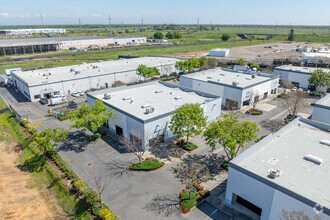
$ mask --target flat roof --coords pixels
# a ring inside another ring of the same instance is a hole
[[[312,74],[311,73],[318,69],[321,69],[325,71],[330,73],[330,70],[328,69],[323,68],[307,67],[303,67],[288,65],[284,65],[280,66],[274,68],[276,69],[289,71],[293,72],[302,73]]]
[[[321,139],[330,141],[330,125],[302,118],[298,118],[277,132],[268,136],[264,139],[253,146],[231,161],[230,166],[248,175],[252,176],[262,182],[300,200],[309,205],[318,204],[330,209],[330,146],[320,143]],[[302,158],[309,154],[322,158],[324,162],[321,166]],[[280,170],[280,176],[274,179],[267,177],[270,169]]]
[[[211,49],[211,51],[229,51],[229,49],[225,48],[215,48]]]
[[[262,83],[263,82],[269,81],[273,77],[279,77],[275,75],[267,77],[265,76],[258,75],[260,73],[256,72],[243,73],[243,71],[238,71],[220,68],[215,68],[217,69],[212,69],[198,72],[181,76],[182,77],[184,77],[198,80],[202,81],[209,82],[226,86],[233,86],[233,82],[239,83],[233,87],[242,88],[243,88],[251,86]],[[253,73],[257,75],[255,78],[252,78]]]
[[[59,37],[49,37],[35,38],[31,37],[19,38],[12,38],[0,39],[0,47],[24,46],[38,45],[47,44],[58,44],[63,41],[87,40],[106,39],[117,39],[122,38],[120,39],[129,38],[140,38],[140,36],[133,36],[113,37],[113,38],[97,36],[61,36]]]
[[[327,95],[322,98],[323,99],[318,100],[315,104],[316,106],[320,106],[327,107],[329,110],[330,106],[330,94],[327,94]],[[329,116],[330,118],[330,115]]]
[[[106,74],[112,74],[116,73],[129,71],[136,70],[141,63],[149,67],[155,67],[163,65],[170,65],[174,64],[179,60],[174,58],[160,57],[138,57],[140,58],[124,59],[106,61],[94,63],[83,64],[53,68],[49,69],[33,70],[19,72],[15,72],[15,76],[16,75],[30,86],[52,83],[71,80],[89,77],[95,77]],[[75,73],[80,70],[79,74]]]
[[[154,81],[156,82],[145,83],[132,86],[125,86],[106,89],[88,93],[88,96],[92,97],[95,99],[100,99],[107,105],[115,110],[119,111],[136,119],[143,122],[160,117],[164,117],[171,114],[180,106],[187,103],[205,103],[221,97],[197,91],[184,87],[160,81]],[[153,113],[146,114],[146,109],[141,106],[155,108]],[[113,97],[109,99],[104,99],[104,94],[109,94]]]

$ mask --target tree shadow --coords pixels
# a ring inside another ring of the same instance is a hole
[[[262,120],[260,123],[261,127],[262,127],[272,132],[273,133],[277,132],[280,129],[285,126],[285,124],[283,120],[279,119],[269,120],[271,119],[265,119],[267,120]]]
[[[20,164],[16,166],[22,171],[27,172],[36,172],[38,173],[43,171],[44,167],[45,166],[47,162],[47,158],[43,155],[37,155],[29,159],[26,159],[23,164]]]
[[[121,176],[125,175],[130,176],[134,173],[128,169],[133,163],[126,161],[112,161],[105,164],[105,169],[107,169],[109,174],[112,176]]]
[[[82,130],[78,130],[80,131],[70,132],[68,136],[68,137],[63,143],[59,144],[59,146],[57,149],[57,151],[73,151],[77,153],[83,152],[84,151],[86,147],[90,142],[85,134],[86,133]]]
[[[171,215],[175,215],[179,216],[180,215],[180,211],[179,199],[177,194],[163,195],[161,195],[157,194],[154,198],[143,207],[143,209],[147,211],[152,212],[157,215],[161,215],[163,217],[170,217]]]
[[[220,174],[220,173],[225,171],[220,165],[226,159],[224,155],[220,155],[212,153],[213,154],[203,155],[198,155],[196,154],[192,155],[188,155],[180,160],[182,160],[181,164],[182,163],[187,163],[192,161],[204,167],[208,170],[208,175],[204,176],[203,181],[214,179],[215,176]],[[177,167],[172,167],[174,173],[177,173]]]
[[[181,147],[177,145],[176,145],[174,141],[170,141],[172,142],[160,143],[159,143],[149,149],[149,150],[156,158],[169,160],[170,161],[172,156],[172,158],[177,157],[181,157],[184,153],[188,152]]]

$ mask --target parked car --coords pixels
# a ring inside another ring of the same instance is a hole
[[[73,92],[71,95],[74,97],[79,97],[81,95],[77,92]]]
[[[43,105],[49,104],[48,103],[48,99],[46,98],[40,98],[39,102]]]
[[[150,80],[156,80],[160,78],[159,76],[154,76],[150,78],[152,79]]]
[[[294,87],[290,90],[293,91],[297,91],[298,88],[296,87]]]
[[[78,108],[78,107],[77,103],[73,101],[69,101],[68,103],[68,107],[72,109],[77,108]]]
[[[309,94],[311,91],[308,89],[304,89],[304,93]]]
[[[84,96],[84,92],[79,91],[78,93],[80,96]]]

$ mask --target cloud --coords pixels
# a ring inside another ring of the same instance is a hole
[[[9,13],[1,12],[0,11],[0,16],[3,17],[9,17]]]
[[[102,17],[102,15],[100,14],[93,14],[92,17]]]

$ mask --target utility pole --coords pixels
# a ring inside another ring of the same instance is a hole
[[[43,21],[43,14],[41,12],[41,20],[42,28],[44,26]]]
[[[82,36],[82,30],[81,21],[79,17],[79,21],[80,31],[80,36]]]
[[[197,18],[197,32],[199,32],[199,22],[200,18]]]
[[[142,35],[144,38],[144,29],[143,31],[144,27],[143,18],[142,19]]]
[[[110,38],[112,38],[112,32],[111,21],[111,17],[109,14],[109,28]]]

